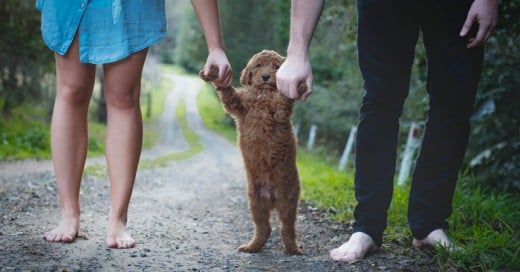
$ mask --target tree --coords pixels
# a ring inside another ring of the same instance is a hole
[[[516,0],[500,1],[498,23],[495,31],[488,43],[485,56],[485,66],[476,101],[477,108],[473,117],[472,129],[467,159],[470,168],[474,171],[476,179],[481,183],[506,190],[520,191],[520,69],[520,22],[517,17],[520,12],[520,1]]]
[[[41,85],[41,77],[52,68],[52,55],[43,42],[40,33],[40,16],[34,5],[34,1],[26,0],[1,0],[0,5],[0,32],[4,36],[0,40],[0,67],[1,73],[0,82],[0,108],[4,114],[10,114],[11,110],[18,105],[29,99],[37,99],[43,96]]]

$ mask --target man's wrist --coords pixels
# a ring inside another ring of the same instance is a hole
[[[287,57],[301,59],[305,61],[309,60],[308,59],[308,50],[303,46],[292,46],[290,44],[287,50]]]

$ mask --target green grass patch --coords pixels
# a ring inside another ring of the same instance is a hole
[[[345,172],[338,172],[335,168],[330,166],[326,161],[317,159],[317,155],[300,149],[298,152],[297,161],[299,173],[302,185],[302,199],[311,203],[318,208],[329,211],[333,218],[340,220],[349,220],[352,216],[355,203],[353,184],[353,179],[352,175]]]
[[[462,244],[464,251],[454,256],[450,257],[444,254],[440,258],[455,265],[465,271],[494,271],[498,270],[515,271],[520,270],[520,196],[516,194],[497,193],[491,190],[485,190],[475,183],[475,179],[469,176],[462,176],[454,198],[453,206],[454,210],[450,218],[451,236]]]
[[[0,121],[0,160],[18,160],[30,158],[43,159],[50,159],[50,140],[49,126],[46,117],[47,115],[45,106],[27,105],[14,109],[9,116],[1,116]]]
[[[199,93],[197,99],[197,103],[201,117],[201,118],[207,127],[212,130],[223,136],[232,142],[236,143],[236,130],[234,126],[234,122],[224,111],[221,105],[218,97],[213,87],[209,84],[205,84],[203,88]]]

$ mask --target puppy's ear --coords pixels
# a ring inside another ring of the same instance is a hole
[[[253,58],[242,71],[241,74],[240,78],[240,82],[242,86],[248,86],[252,85],[252,70],[251,70],[253,66]]]

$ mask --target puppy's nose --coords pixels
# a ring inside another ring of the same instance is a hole
[[[268,81],[270,77],[270,75],[268,74],[262,74],[262,76],[261,76],[263,81]]]

